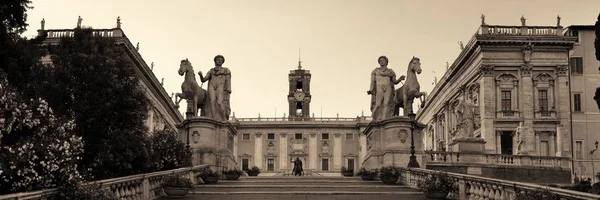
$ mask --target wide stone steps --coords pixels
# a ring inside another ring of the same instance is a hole
[[[389,185],[383,184],[380,180],[368,181],[364,181],[358,177],[285,177],[279,176],[277,177],[242,177],[238,180],[219,180],[217,184],[202,184],[196,185],[184,199],[217,199],[221,200],[236,199],[242,200],[259,199],[308,199],[312,200],[327,199],[342,199],[347,200],[370,199],[405,199],[409,200],[426,199],[421,192],[403,185]],[[160,198],[163,199],[171,199],[169,198]]]

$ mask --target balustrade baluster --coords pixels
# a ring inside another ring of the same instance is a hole
[[[490,195],[489,196],[490,192],[489,184],[485,183],[482,183],[483,194],[482,195],[483,199],[488,199]]]

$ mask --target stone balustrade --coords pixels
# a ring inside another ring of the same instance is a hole
[[[512,35],[535,36],[562,36],[562,27],[554,26],[513,26],[491,25],[482,25],[480,30],[480,34],[485,35]]]
[[[119,199],[131,199],[138,200],[156,199],[162,195],[162,186],[161,186],[163,178],[168,175],[177,174],[190,178],[193,183],[196,183],[195,175],[193,171],[196,169],[201,169],[209,165],[199,165],[197,166],[163,171],[109,179],[101,180],[91,183],[99,183],[104,188],[109,188],[116,194]],[[42,200],[51,199],[57,192],[56,188],[43,190],[3,195],[0,195],[0,200],[26,199],[31,200]]]
[[[352,122],[369,121],[373,119],[370,117],[345,118],[290,118],[292,119],[285,117],[287,118],[237,118],[233,119],[236,120],[240,122],[320,122],[324,123],[331,122]]]
[[[539,190],[547,190],[551,193],[558,195],[562,199],[570,199],[595,200],[600,199],[600,195],[568,190],[564,189],[550,187],[534,184],[510,181],[455,173],[448,172],[447,174],[458,182],[458,194],[452,194],[457,196],[456,199],[475,199],[498,200],[514,200],[517,193]],[[427,176],[438,171],[416,168],[405,169],[405,168],[402,173],[401,181],[410,187],[416,188],[419,181],[424,180]]]
[[[425,151],[426,157],[425,159],[428,164],[457,164],[461,163],[468,164],[473,164],[501,166],[517,166],[540,167],[559,167],[565,169],[571,169],[570,158],[564,157],[539,156],[523,155],[490,154],[480,153],[455,152],[433,151]]]
[[[75,30],[73,29],[53,29],[49,30],[41,30],[37,31],[41,34],[42,33],[47,33],[47,38],[55,38],[70,37],[74,37]],[[93,29],[91,33],[95,36],[108,37],[123,37],[123,31],[120,29]]]

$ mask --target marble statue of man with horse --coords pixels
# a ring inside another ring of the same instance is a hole
[[[204,116],[219,121],[224,121],[228,120],[231,111],[230,106],[229,99],[231,92],[231,71],[227,68],[221,66],[225,60],[222,55],[217,55],[214,59],[215,67],[210,69],[206,76],[203,76],[202,72],[197,72],[202,83],[208,81],[208,86],[206,90],[199,86],[196,80],[193,68],[188,59],[181,61],[179,72],[180,75],[185,76],[185,80],[182,84],[182,93],[177,93],[176,96],[180,99],[175,101],[177,106],[183,98],[194,101],[192,106],[193,116],[197,116],[198,109],[201,109],[200,116]]]
[[[406,77],[403,75],[397,79],[395,73],[392,69],[387,67],[389,60],[386,56],[379,56],[378,61],[380,66],[372,71],[371,78],[370,89],[367,94],[371,95],[371,106],[372,116],[374,121],[384,120],[395,116],[399,116],[399,108],[403,108],[404,112],[404,116],[408,116],[408,114],[413,112],[412,109],[413,100],[418,97],[421,101],[421,106],[424,107],[426,93],[420,91],[420,86],[416,74],[420,74],[422,72],[420,59],[414,56],[409,63]],[[394,86],[404,80],[407,81],[398,89],[394,91]]]

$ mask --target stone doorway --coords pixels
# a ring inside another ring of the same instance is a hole
[[[501,150],[501,154],[512,155],[513,153],[513,136],[512,131],[502,131],[501,135],[500,136]]]

